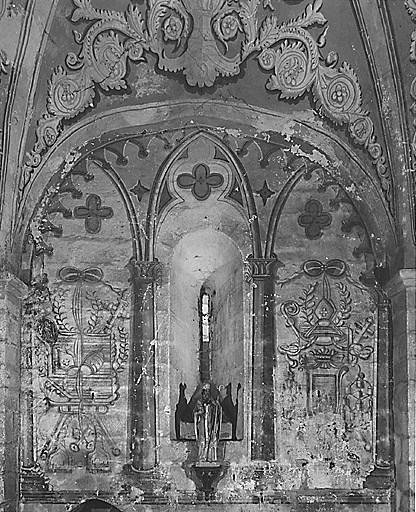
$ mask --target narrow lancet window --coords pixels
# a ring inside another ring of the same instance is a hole
[[[199,366],[201,382],[207,382],[211,380],[211,335],[212,331],[211,326],[211,315],[212,311],[211,296],[206,290],[202,289],[201,292],[199,304],[200,328],[200,343]]]

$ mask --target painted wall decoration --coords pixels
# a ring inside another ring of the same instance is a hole
[[[97,86],[106,91],[118,91],[127,87],[126,78],[128,62],[142,62],[149,53],[156,57],[158,70],[182,74],[190,87],[209,88],[216,84],[218,77],[225,79],[238,75],[247,59],[256,57],[262,70],[271,73],[265,88],[279,92],[281,99],[294,99],[312,90],[314,104],[331,122],[348,126],[348,134],[355,143],[366,149],[374,164],[382,190],[389,204],[393,206],[390,169],[386,165],[383,150],[374,133],[374,124],[367,112],[362,109],[362,94],[358,77],[349,64],[344,62],[338,67],[339,56],[331,50],[326,57],[321,53],[326,40],[327,26],[316,41],[308,29],[325,26],[328,21],[321,12],[322,0],[316,0],[307,6],[300,16],[282,23],[276,14],[265,15],[272,7],[270,2],[264,2],[262,7],[260,0],[218,0],[214,2],[181,0],[157,0],[147,3],[144,8],[130,5],[125,13],[94,8],[89,0],[73,0],[75,8],[71,18],[73,22],[86,21],[90,23],[84,34],[76,33],[75,40],[82,47],[78,53],[70,52],[66,59],[66,69],[59,65],[51,76],[48,93],[47,111],[38,122],[37,141],[30,153],[21,177],[20,190],[24,191],[31,179],[33,169],[39,166],[45,153],[56,143],[63,129],[63,121],[74,118],[93,105]],[[203,59],[204,66],[197,64]]]
[[[86,494],[93,488],[126,499],[126,503],[157,502],[157,493],[169,485],[178,499],[216,499],[225,489],[239,500],[250,500],[253,492],[279,493],[291,489],[330,488],[356,490],[369,484],[373,468],[382,460],[385,482],[389,482],[388,421],[384,421],[387,432],[378,427],[376,415],[385,414],[388,399],[377,376],[389,374],[386,353],[388,337],[388,304],[375,284],[373,247],[360,214],[330,168],[292,152],[294,143],[276,135],[275,141],[202,125],[137,134],[135,126],[101,144],[94,139],[70,170],[57,173],[32,220],[28,241],[33,282],[25,304],[27,314],[24,329],[25,426],[25,452],[33,463],[22,471],[24,485],[50,497],[74,488],[82,480]],[[201,421],[203,407],[215,415],[213,422]],[[57,490],[46,490],[49,477]],[[202,426],[211,426],[204,435]]]
[[[103,270],[97,266],[80,270],[74,267],[63,267],[59,272],[57,280],[48,285],[46,278],[35,284],[32,293],[26,302],[26,309],[33,327],[31,343],[28,349],[32,359],[35,389],[34,401],[41,400],[44,404],[44,408],[35,408],[33,420],[37,435],[37,460],[41,461],[46,471],[58,471],[69,472],[76,467],[84,467],[91,472],[109,471],[112,460],[121,455],[120,443],[112,437],[106,414],[119,398],[119,374],[126,370],[129,354],[129,328],[128,324],[130,301],[128,289],[119,290],[106,281]]]

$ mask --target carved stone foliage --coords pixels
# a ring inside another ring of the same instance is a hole
[[[54,70],[49,83],[47,111],[39,121],[36,144],[31,152],[23,173],[20,188],[24,190],[35,168],[39,165],[45,152],[56,142],[63,128],[62,121],[76,117],[88,107],[94,106],[95,84],[105,91],[118,90],[126,87],[127,62],[141,62],[149,52],[156,56],[158,69],[175,73],[182,72],[189,86],[202,88],[213,86],[219,76],[227,78],[238,74],[244,61],[255,54],[261,68],[271,74],[266,87],[279,92],[282,99],[296,98],[311,90],[316,104],[321,113],[337,124],[347,124],[349,133],[354,142],[364,147],[373,159],[382,188],[388,201],[392,200],[390,170],[386,167],[383,151],[374,134],[374,125],[368,114],[362,110],[361,91],[357,76],[345,61],[337,70],[338,56],[331,51],[326,58],[321,54],[327,27],[316,42],[307,29],[315,25],[325,25],[327,21],[321,12],[322,0],[314,0],[299,17],[283,23],[274,14],[266,17],[260,22],[260,0],[149,0],[143,9],[131,4],[125,13],[95,9],[88,0],[73,0],[76,7],[72,15],[72,22],[83,20],[91,23],[83,35],[75,33],[75,40],[81,47],[79,54],[69,53],[65,62],[69,72],[60,66]],[[263,2],[263,8],[271,8],[270,2]]]
[[[105,280],[104,272],[98,267],[81,268],[65,267],[59,271],[57,281],[49,286],[46,274],[35,282],[25,302],[25,349],[26,371],[30,373],[33,384],[32,418],[27,420],[35,425],[37,453],[33,456],[46,472],[70,472],[75,468],[83,468],[90,472],[107,472],[122,452],[118,439],[114,436],[106,418],[109,410],[119,398],[120,376],[126,368],[129,352],[129,328],[128,321],[130,302],[128,290],[116,288]]]
[[[363,478],[370,470],[375,444],[373,438],[375,398],[374,362],[377,339],[377,313],[370,291],[352,277],[347,264],[338,258],[325,262],[310,259],[303,263],[299,273],[276,282],[284,297],[289,296],[282,291],[290,284],[298,295],[281,301],[279,308],[286,327],[279,326],[280,338],[277,349],[287,365],[287,375],[278,379],[280,392],[278,411],[285,435],[291,436],[293,432],[302,432],[298,452],[300,457],[302,444],[316,443],[311,453],[319,460],[334,461],[349,468],[353,476]],[[309,442],[307,432],[314,421],[320,435]],[[324,447],[331,437],[333,446],[332,453]],[[322,428],[328,422],[325,433],[319,429],[322,419]],[[358,311],[355,305],[359,300],[361,305]],[[316,418],[310,423],[307,417]]]

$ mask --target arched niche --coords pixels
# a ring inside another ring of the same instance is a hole
[[[237,168],[238,163],[228,156],[229,152],[213,137],[202,132],[188,138],[167,160],[166,167],[161,170],[156,178],[155,195],[150,201],[149,214],[154,220],[150,221],[149,253],[154,246],[154,256],[163,266],[164,278],[156,300],[156,329],[159,348],[157,361],[159,382],[163,382],[158,394],[159,413],[169,404],[169,411],[177,411],[168,418],[159,414],[160,431],[176,440],[193,439],[192,411],[202,383],[201,357],[201,328],[200,301],[203,290],[209,292],[211,312],[210,319],[211,349],[209,379],[220,393],[225,407],[229,406],[229,416],[236,415],[223,427],[223,439],[244,438],[242,415],[244,398],[242,390],[247,388],[248,376],[247,368],[250,348],[250,296],[247,284],[244,280],[243,261],[247,255],[258,252],[258,231],[248,222],[253,208],[253,199]],[[187,401],[187,413],[181,417],[178,411]],[[232,193],[237,184],[241,191],[236,198]],[[196,189],[196,183],[209,185],[201,190]],[[201,171],[201,180],[195,175]]]
[[[209,379],[218,387],[225,387],[231,383],[231,391],[236,393],[238,387],[244,385],[245,353],[247,349],[247,320],[244,320],[243,275],[243,263],[241,251],[225,234],[211,230],[200,230],[191,233],[182,238],[173,251],[171,267],[170,300],[171,331],[170,336],[170,378],[174,405],[178,400],[179,384],[186,384],[189,398],[202,382],[201,376],[203,360],[201,356],[201,316],[200,301],[201,291],[205,290],[210,295],[210,332]],[[239,424],[239,438],[243,434]]]

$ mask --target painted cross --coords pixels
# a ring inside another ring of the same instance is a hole
[[[300,226],[305,228],[305,234],[308,239],[315,240],[321,238],[323,233],[322,228],[330,225],[332,221],[332,216],[328,213],[323,211],[323,206],[317,199],[310,199],[305,206],[305,212],[300,215],[298,219],[298,223]]]
[[[212,188],[218,188],[223,184],[224,180],[223,176],[218,173],[214,173],[210,174],[210,170],[208,166],[204,164],[198,164],[193,168],[192,174],[188,173],[184,173],[178,176],[177,183],[180,188],[185,189],[190,189],[195,198],[201,201],[205,200],[210,196]]]
[[[74,217],[80,219],[85,219],[85,228],[88,233],[97,234],[101,229],[101,224],[103,219],[108,219],[113,217],[113,210],[111,207],[101,206],[101,199],[98,195],[90,194],[86,200],[86,206],[79,206],[74,209]]]

